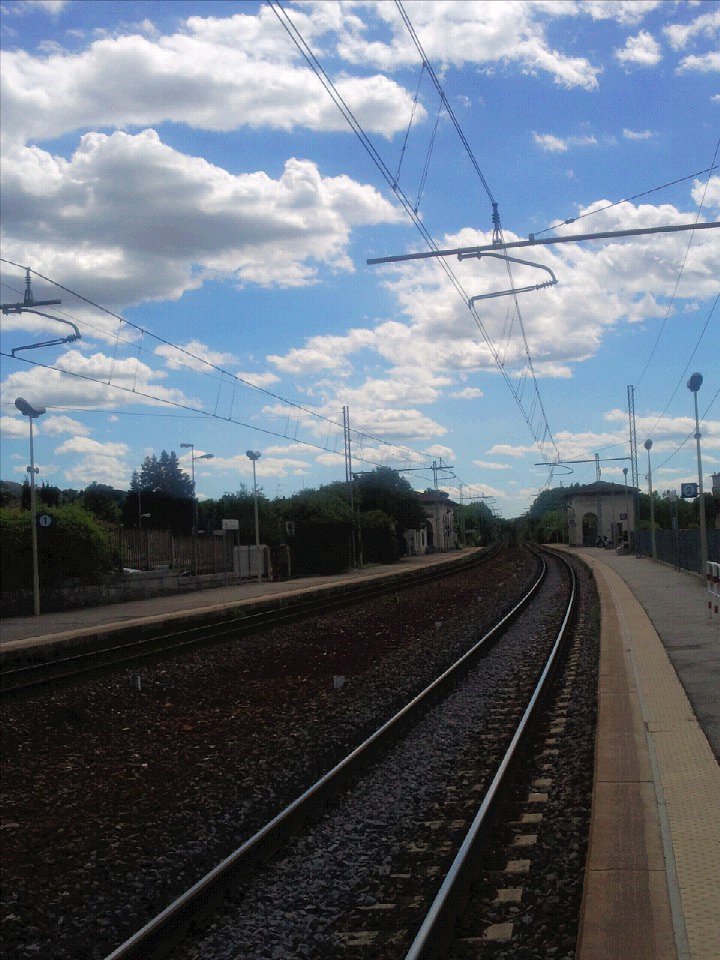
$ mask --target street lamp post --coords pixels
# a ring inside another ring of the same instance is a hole
[[[193,498],[193,527],[192,531],[193,539],[193,574],[197,579],[198,573],[198,503],[196,494],[195,473],[195,467],[194,465],[197,460],[206,460],[213,459],[214,455],[211,452],[196,456],[194,452],[194,444],[190,443],[180,443],[181,449],[190,449],[191,453],[191,474]]]
[[[628,467],[623,468],[625,491],[625,503],[626,525],[626,532],[628,543],[630,538],[630,524],[629,509],[628,488],[627,483]]]
[[[253,473],[253,484],[254,506],[256,554],[256,559],[258,566],[258,581],[262,582],[262,565],[260,561],[260,545],[259,520],[256,475],[256,462],[261,456],[261,452],[257,451],[247,450],[245,455],[252,461]]]
[[[650,503],[651,544],[652,557],[655,561],[657,558],[654,513],[654,508],[652,484],[652,477],[650,457],[650,450],[654,442],[650,439],[647,439],[644,444],[648,454],[648,487]]]
[[[687,387],[693,393],[696,430],[694,435],[696,440],[698,471],[700,535],[701,575],[705,578],[707,570],[707,546],[706,523],[701,452],[700,440],[701,436],[699,425],[697,394],[703,381],[702,375],[698,372],[694,372],[687,382]]]
[[[40,612],[39,570],[38,555],[35,476],[39,471],[34,462],[34,450],[33,421],[46,412],[44,407],[34,407],[21,397],[17,397],[15,404],[22,414],[27,416],[29,420],[30,448],[30,464],[27,468],[30,478],[31,537],[32,545],[33,585],[33,611],[35,616],[39,616]]]

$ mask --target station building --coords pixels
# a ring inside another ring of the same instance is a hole
[[[458,539],[455,524],[454,510],[456,506],[455,502],[450,500],[448,492],[436,490],[420,493],[419,497],[426,515],[426,548],[428,552],[444,552],[458,548]]]
[[[637,488],[605,481],[596,482],[567,490],[566,505],[568,516],[569,545],[574,546],[594,546],[605,537],[612,546],[618,545],[635,530],[635,494]]]

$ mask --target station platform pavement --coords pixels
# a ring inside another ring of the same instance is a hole
[[[720,623],[709,614],[704,579],[643,557],[620,556],[603,549],[564,548],[582,558],[593,570],[600,597],[601,637],[598,720],[590,837],[577,960],[720,960],[720,694]]]
[[[153,597],[98,606],[92,606],[31,616],[6,617],[0,623],[0,657],[18,651],[57,645],[65,641],[84,639],[90,640],[99,635],[107,637],[136,626],[171,627],[190,618],[195,620],[249,607],[277,598],[290,598],[321,589],[332,589],[347,584],[391,576],[399,576],[420,568],[459,561],[481,552],[481,548],[464,548],[449,552],[402,558],[394,564],[378,564],[335,575],[301,577],[286,581],[245,581],[227,586],[188,591],[180,594]]]

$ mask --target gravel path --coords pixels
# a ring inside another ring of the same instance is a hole
[[[234,643],[230,642],[143,670],[141,692],[130,690],[127,672],[2,707],[2,895],[3,945],[14,957],[101,958],[249,835],[431,680],[525,590],[536,563],[522,550],[509,550],[475,570]],[[333,682],[338,675],[346,678],[340,690]]]

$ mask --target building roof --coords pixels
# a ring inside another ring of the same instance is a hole
[[[576,496],[614,496],[625,495],[627,489],[627,494],[634,494],[637,488],[628,485],[627,488],[624,483],[614,483],[606,481],[594,481],[596,482],[567,489],[566,496],[569,498]]]

